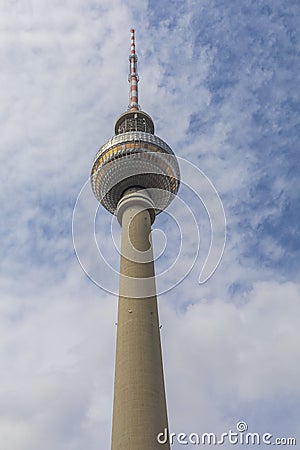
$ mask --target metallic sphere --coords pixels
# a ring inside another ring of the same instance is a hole
[[[156,215],[169,205],[178,190],[180,181],[180,174],[177,159],[170,147],[161,139],[154,135],[154,127],[151,117],[142,111],[128,111],[120,116],[115,125],[116,135],[107,141],[100,149],[96,155],[91,172],[91,182],[93,191],[96,197],[103,206],[114,215],[116,212],[118,203],[125,191],[133,187],[147,189],[153,201]]]

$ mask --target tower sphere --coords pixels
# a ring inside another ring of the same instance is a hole
[[[135,52],[134,31],[130,30],[132,34],[131,53],[129,57],[130,65],[129,81],[130,85],[130,103],[127,111],[118,118],[115,125],[115,135],[102,146],[96,155],[91,172],[91,183],[94,194],[101,204],[112,214],[116,214],[117,206],[125,191],[131,188],[147,189],[154,205],[156,215],[168,206],[178,191],[180,180],[180,173],[178,163],[175,155],[171,149],[164,141],[154,134],[154,125],[150,115],[140,110],[138,103],[138,93],[137,89],[138,77],[136,69],[137,59]]]

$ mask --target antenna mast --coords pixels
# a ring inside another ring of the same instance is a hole
[[[130,84],[130,101],[128,109],[131,110],[140,110],[140,107],[138,103],[138,84],[139,78],[137,72],[137,60],[138,60],[137,56],[135,52],[135,31],[132,27],[131,32],[131,49],[129,57],[130,67],[130,71],[128,79]]]

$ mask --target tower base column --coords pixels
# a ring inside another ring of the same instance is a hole
[[[157,439],[158,434],[164,432],[168,427],[159,324],[156,293],[155,288],[155,278],[152,246],[150,240],[151,224],[154,218],[151,201],[145,191],[127,193],[120,201],[118,211],[118,218],[122,225],[122,234],[120,280],[120,291],[118,309],[118,321],[116,355],[113,417],[112,440],[112,450],[166,450],[170,449],[169,443],[159,443]]]

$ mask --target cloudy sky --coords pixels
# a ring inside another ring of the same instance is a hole
[[[128,59],[131,27],[135,26],[140,78],[140,105],[154,118],[157,135],[163,138],[179,156],[199,167],[213,183],[223,202],[227,220],[227,243],[221,263],[214,275],[204,284],[198,285],[199,274],[208,250],[210,235],[208,218],[199,201],[188,188],[188,180],[184,180],[179,197],[192,208],[201,236],[199,255],[190,272],[178,286],[160,297],[160,314],[170,428],[172,432],[222,433],[234,428],[239,420],[247,422],[249,431],[300,439],[300,379],[299,346],[300,339],[299,224],[299,165],[300,5],[298,0],[190,0],[180,1],[2,0],[0,8],[0,78],[1,176],[0,367],[0,448],[4,450],[93,450],[110,448],[117,299],[92,282],[78,263],[72,242],[72,215],[77,196],[87,179],[96,150],[113,134],[114,121],[128,106]],[[157,262],[158,271],[171,266],[174,251],[180,240],[179,229],[167,213],[157,217],[156,226],[169,232],[166,252]],[[99,209],[96,222],[96,236],[101,249],[112,265],[118,265],[118,255],[109,237],[111,216]],[[180,251],[181,264],[190,264],[195,237]],[[191,221],[177,209],[179,227],[189,230]],[[166,280],[176,281],[177,271],[168,270]],[[159,231],[154,238],[158,249],[164,239]]]

